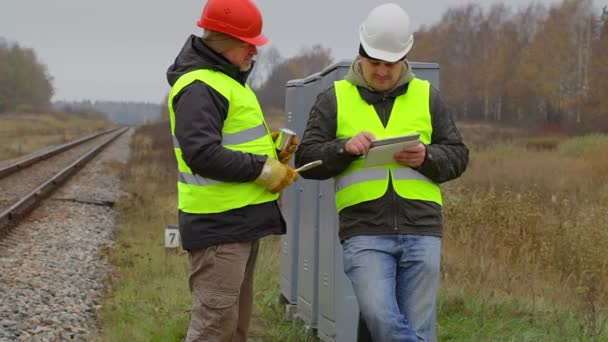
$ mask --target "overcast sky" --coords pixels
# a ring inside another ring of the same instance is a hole
[[[155,1],[151,0],[20,0],[4,1],[0,8],[0,37],[35,50],[41,62],[47,65],[49,72],[54,78],[55,100],[100,100],[161,102],[169,90],[164,71],[170,65],[189,34],[201,34],[196,24],[206,0]],[[256,0],[264,18],[264,32],[270,41],[269,45],[276,46],[284,57],[294,55],[304,46],[311,46],[318,43],[330,48],[335,60],[352,59],[358,48],[357,27],[372,8],[388,1],[372,0]],[[464,0],[392,0],[408,11],[415,28],[436,23],[447,8],[464,4]],[[508,4],[513,10],[528,4],[533,0],[508,0]],[[608,4],[608,0],[594,0],[597,7]],[[555,4],[560,0],[536,0],[546,4]],[[479,0],[487,5],[501,0]]]

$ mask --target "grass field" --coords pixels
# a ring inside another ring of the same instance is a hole
[[[464,335],[454,340],[485,340],[608,341],[608,255],[604,252],[608,242],[608,217],[607,213],[608,185],[608,136],[594,135],[567,139],[552,150],[529,150],[525,140],[497,146],[472,153],[470,167],[462,178],[445,186],[445,230],[442,280],[444,288],[452,294],[443,299],[448,303],[455,301],[452,290],[457,289],[456,303],[476,303],[477,320],[468,322],[476,326],[480,322],[510,313],[510,318],[502,322],[521,322],[512,328],[522,331],[511,339],[509,330],[494,336],[490,329],[483,338]],[[541,325],[537,328],[529,327],[531,323]],[[473,326],[466,331],[476,331]]]
[[[10,159],[24,155],[46,147],[58,145],[78,138],[108,127],[112,126],[112,122],[95,119],[88,119],[77,116],[59,112],[41,113],[36,114],[28,113],[6,113],[0,114],[0,160]]]
[[[472,152],[470,167],[462,178],[444,186],[445,229],[440,300],[438,310],[439,340],[447,341],[607,341],[608,257],[604,251],[608,243],[608,218],[606,205],[608,198],[608,136],[588,136],[566,140],[552,150],[528,150],[525,140],[514,139],[508,144],[489,146]],[[140,128],[134,136],[131,159],[125,178],[129,195],[117,205],[122,214],[115,247],[105,252],[118,268],[100,318],[100,341],[181,341],[186,331],[189,317],[190,299],[187,287],[188,267],[185,252],[167,254],[163,247],[165,225],[176,222],[175,170],[168,124],[161,123]],[[312,340],[301,328],[286,319],[278,302],[279,238],[267,238],[262,243],[256,274],[255,310],[251,341],[307,341]]]

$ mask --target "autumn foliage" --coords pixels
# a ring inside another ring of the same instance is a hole
[[[39,61],[33,49],[21,47],[17,44],[10,44],[0,37],[0,113],[11,111],[30,112],[34,112],[48,109],[50,105],[50,101],[53,94],[52,78],[48,73],[45,65]]]
[[[608,10],[594,8],[592,0],[565,0],[549,9],[539,4],[531,4],[514,12],[503,3],[486,8],[479,4],[472,4],[449,9],[435,26],[421,28],[415,35],[415,46],[409,60],[436,62],[440,64],[440,89],[444,99],[450,107],[456,119],[519,124],[528,126],[559,125],[580,130],[595,130],[608,131],[608,64]]]

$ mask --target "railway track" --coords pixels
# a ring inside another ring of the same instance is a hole
[[[58,146],[39,154],[0,167],[0,240],[4,237],[22,218],[34,209],[42,200],[59,187],[105,147],[115,139],[128,130],[128,128],[117,128],[90,135],[72,142]]]
[[[19,341],[93,341],[98,336],[96,322],[104,301],[103,294],[114,269],[105,256],[106,251],[114,246],[114,236],[118,223],[119,213],[112,208],[114,204],[126,195],[121,178],[128,161],[133,130],[129,130],[110,143],[68,180],[54,191],[31,212],[18,220],[18,224],[0,241],[0,342]],[[84,151],[59,164],[54,168],[63,169],[82,157]],[[18,171],[11,176],[26,180],[26,175]],[[97,145],[110,136],[106,136],[90,144]],[[49,176],[40,181],[27,192],[48,180]],[[9,163],[0,161],[0,167]],[[33,170],[34,164],[27,168]]]

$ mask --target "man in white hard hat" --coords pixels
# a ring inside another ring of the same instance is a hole
[[[323,165],[303,173],[302,177],[317,179],[335,178],[336,205],[340,223],[339,236],[343,246],[344,270],[352,282],[362,316],[374,342],[436,341],[436,305],[440,268],[442,225],[442,202],[439,184],[459,177],[467,168],[469,151],[437,92],[428,82],[414,77],[406,57],[414,42],[407,13],[396,4],[390,3],[375,7],[361,25],[359,55],[353,63],[347,76],[319,95],[312,109],[296,158],[296,167],[317,159],[323,159]],[[396,153],[388,164],[370,167],[365,165],[365,157],[374,139],[391,137],[419,132],[420,143]]]

